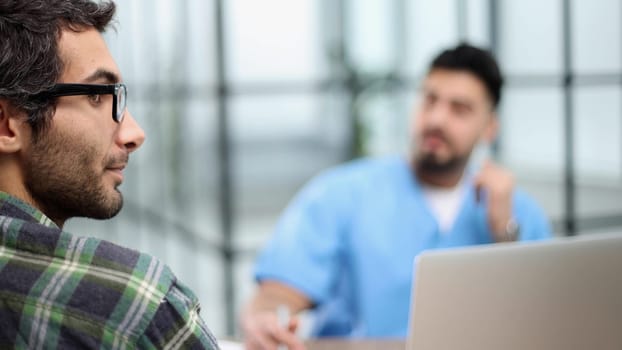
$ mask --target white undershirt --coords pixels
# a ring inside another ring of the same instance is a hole
[[[422,189],[424,197],[427,203],[438,223],[441,233],[446,233],[450,231],[459,213],[467,187],[465,181],[461,180],[454,188],[446,188],[423,185]]]

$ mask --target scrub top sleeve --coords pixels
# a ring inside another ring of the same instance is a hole
[[[345,185],[331,181],[331,177],[323,176],[311,182],[295,197],[279,220],[273,235],[259,257],[255,268],[255,277],[258,281],[271,280],[282,282],[302,292],[315,304],[320,304],[330,298],[330,294],[336,283],[336,277],[340,262],[340,253],[343,243],[342,235],[348,220],[347,207],[348,196],[344,195]]]
[[[537,203],[523,192],[519,192],[514,198],[514,215],[520,227],[520,240],[522,241],[539,240],[551,238],[553,236],[550,223],[544,212]]]

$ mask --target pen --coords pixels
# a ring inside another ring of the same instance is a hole
[[[290,320],[290,315],[288,306],[284,304],[279,304],[276,310],[277,318],[278,323],[281,328],[288,328]],[[276,350],[288,350],[287,346],[283,345],[279,345]]]

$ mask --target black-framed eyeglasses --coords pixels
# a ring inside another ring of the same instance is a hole
[[[127,89],[124,83],[108,84],[88,84],[66,83],[60,83],[55,85],[50,89],[39,93],[34,97],[42,98],[66,96],[89,95],[100,95],[109,94],[113,95],[112,118],[115,122],[120,123],[123,119],[125,112],[127,100]]]

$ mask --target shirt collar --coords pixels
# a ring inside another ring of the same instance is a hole
[[[38,223],[50,228],[57,228],[59,227],[42,212],[21,200],[7,193],[0,191],[0,215],[13,216],[16,214],[21,214],[22,219],[29,221]],[[10,213],[12,215],[6,215]]]

